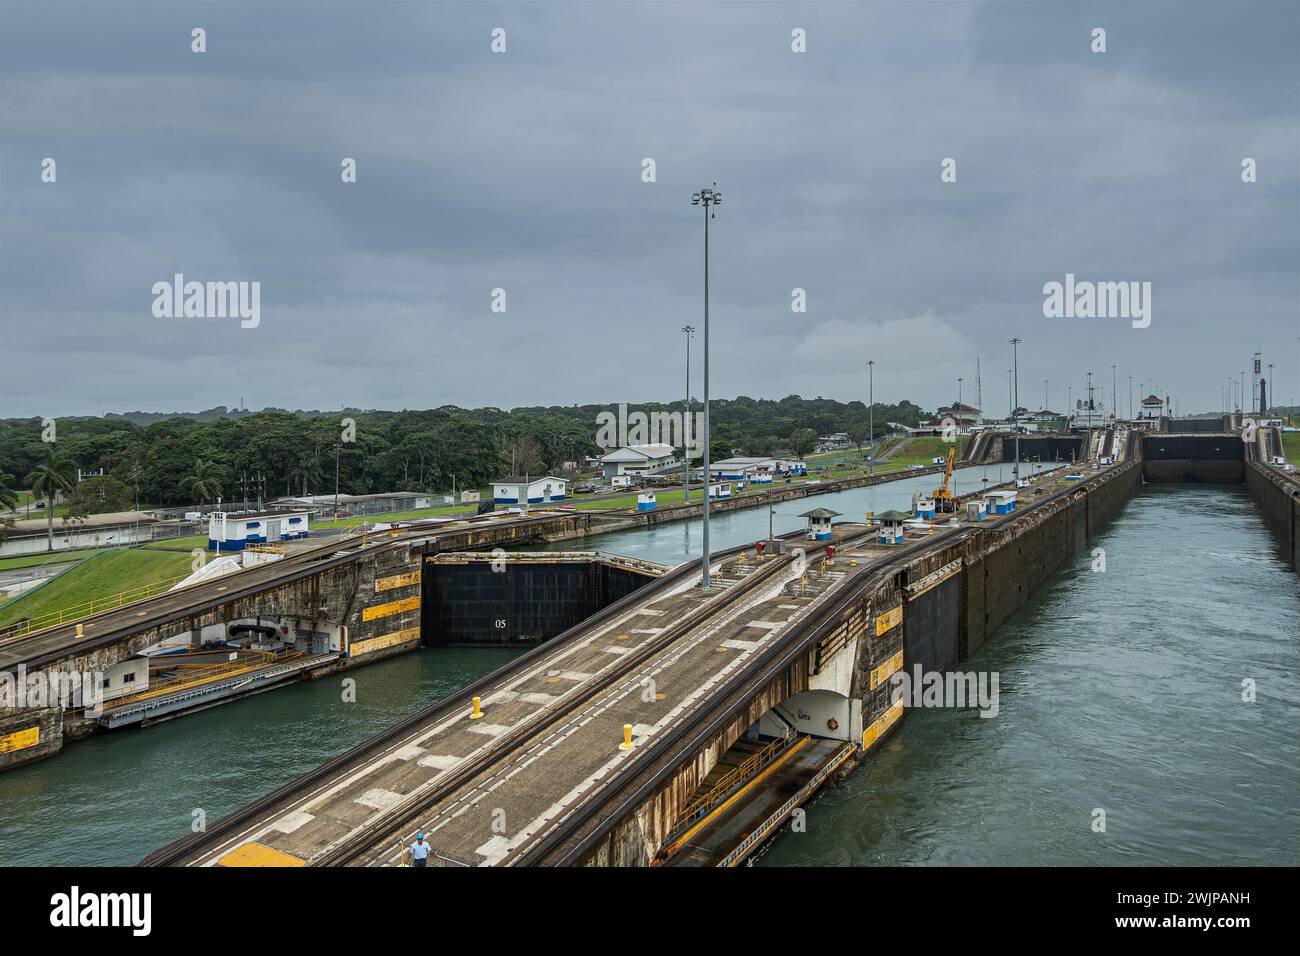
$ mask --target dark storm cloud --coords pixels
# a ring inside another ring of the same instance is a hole
[[[875,358],[877,398],[934,404],[973,393],[976,355],[983,356],[984,406],[1001,413],[1006,403],[1010,336],[1021,336],[1022,404],[1041,405],[1045,377],[1055,407],[1093,371],[1098,382],[1155,379],[1188,410],[1217,409],[1221,385],[1259,349],[1279,367],[1278,399],[1300,398],[1300,204],[1294,157],[1300,138],[1296,8],[1283,2],[1235,4],[469,4],[6,5],[0,18],[0,232],[5,360],[0,382],[0,416],[234,405],[405,407],[669,399],[681,392],[682,323],[701,324],[700,213],[689,206],[690,192],[716,178],[727,197],[713,232],[713,394],[865,396],[864,361]],[[1116,320],[1044,320],[1041,287],[1070,271],[1084,279],[1152,281],[1155,317],[1145,331]],[[154,318],[150,286],[179,272],[192,279],[261,281],[262,324]],[[58,184],[38,182],[42,157],[58,159]],[[190,53],[191,27],[207,28],[209,53]],[[507,28],[509,53],[490,53],[489,30]],[[359,183],[339,182],[342,157],[358,159]],[[1240,183],[1242,157],[1259,161],[1259,183]],[[1089,52],[1090,29],[1107,29],[1108,53]],[[942,158],[958,160],[958,183],[939,183]],[[791,288],[807,289],[809,312],[791,314]],[[808,31],[808,54],[790,53],[792,28]],[[490,313],[489,295],[505,287],[509,312]],[[640,182],[642,158],[656,159],[658,182]]]

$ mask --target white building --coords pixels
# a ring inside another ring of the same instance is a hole
[[[518,504],[526,500],[529,503],[540,503],[565,500],[566,496],[567,481],[562,478],[548,475],[539,477],[506,476],[493,482],[493,501],[498,504]]]
[[[229,514],[225,512],[214,512],[209,515],[209,534],[208,549],[223,552],[238,551],[248,546],[308,538],[309,511],[294,512],[270,512],[240,515]]]
[[[710,464],[710,472],[714,478],[739,480],[751,475],[762,473],[770,473],[776,469],[776,459],[769,457],[734,457]]]
[[[623,446],[599,459],[604,477],[611,478],[622,475],[630,475],[639,476],[658,472],[662,470],[682,463],[682,459],[672,445],[659,443]]]

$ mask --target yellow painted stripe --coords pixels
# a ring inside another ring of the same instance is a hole
[[[868,750],[901,716],[903,712],[903,704],[901,700],[890,706],[882,716],[872,723],[863,733],[863,750]]]
[[[219,865],[230,867],[305,867],[305,861],[294,856],[256,842],[250,842],[240,846],[219,859]]]
[[[874,689],[885,681],[903,666],[903,651],[901,650],[883,664],[872,670],[870,677],[870,689]]]
[[[420,638],[421,628],[417,626],[363,640],[352,642],[349,648],[350,657],[356,657]]]
[[[384,617],[402,613],[418,608],[420,604],[420,597],[416,596],[396,601],[372,606],[362,609],[362,621],[369,621]]]
[[[0,736],[0,754],[9,753],[35,746],[40,740],[40,726],[34,726],[25,729]]]
[[[734,794],[709,813],[689,829],[668,848],[666,856],[670,856],[675,852],[700,830],[716,818],[745,794],[777,769],[810,741],[811,737],[804,737],[788,749],[785,754],[771,764],[742,787]]]
[[[420,571],[416,571],[378,579],[375,582],[375,589],[376,593],[399,588],[419,584],[421,579]]]
[[[902,606],[901,604],[877,616],[876,622],[876,633],[878,637],[901,623],[903,614]]]

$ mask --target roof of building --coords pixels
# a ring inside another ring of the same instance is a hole
[[[535,476],[507,476],[494,480],[493,484],[504,484],[515,485],[532,484],[544,481],[555,481],[566,482],[566,479],[550,475],[539,475]]]
[[[1141,400],[1141,405],[1163,405],[1164,401],[1157,396],[1152,394]]]
[[[662,443],[652,443],[623,446],[601,457],[599,461],[610,461],[614,462],[643,459],[648,460],[673,456],[675,452],[674,445]]]
[[[153,515],[140,512],[116,512],[90,515],[80,518],[69,518],[56,516],[54,524],[56,534],[71,530],[91,528],[101,528],[156,523],[159,519]],[[19,536],[31,533],[47,534],[48,520],[42,509],[41,517],[37,518],[15,520],[12,525],[5,525],[6,529],[11,536]]]
[[[914,516],[910,513],[906,513],[891,509],[883,512],[877,513],[874,518],[884,522],[888,522],[899,523],[912,520]]]
[[[774,463],[777,459],[767,456],[760,457],[734,457],[711,463],[711,468],[726,467],[743,467],[757,465],[763,463]]]
[[[236,522],[250,520],[256,520],[264,518],[278,518],[309,514],[309,510],[305,508],[299,511],[289,510],[283,510],[243,513],[212,511],[208,513],[207,518],[216,515],[225,514],[228,520]]]
[[[979,413],[981,410],[977,407],[964,403],[959,402],[949,406],[943,406],[940,411],[969,413]]]
[[[841,513],[824,507],[819,507],[803,513],[798,517],[815,518],[833,518],[841,515]]]

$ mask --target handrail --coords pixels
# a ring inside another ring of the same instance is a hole
[[[186,574],[174,577],[117,593],[104,598],[93,599],[87,602],[20,622],[12,632],[6,631],[4,635],[5,639],[25,636],[35,631],[64,624],[93,614],[115,609],[162,594],[190,576]]]
[[[793,727],[788,727],[783,737],[775,739],[759,750],[755,752],[718,780],[709,792],[688,804],[679,815],[674,829],[679,830],[701,815],[726,796],[736,786],[750,777],[790,745],[798,736]]]
[[[237,660],[206,666],[202,672],[174,676],[155,683],[151,681],[149,688],[134,694],[126,695],[99,702],[104,709],[114,709],[188,686],[197,686],[273,663],[286,662],[304,656],[306,652],[293,652],[284,656],[262,651],[253,651]]]

